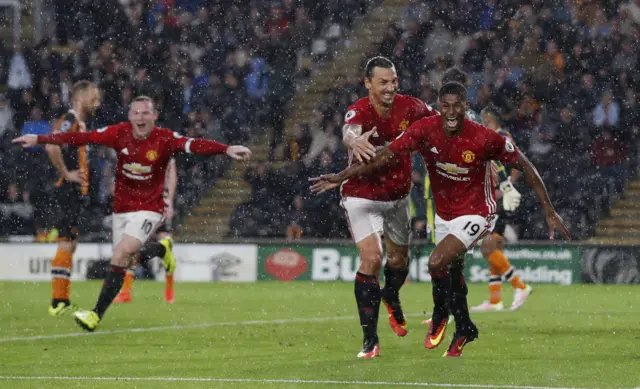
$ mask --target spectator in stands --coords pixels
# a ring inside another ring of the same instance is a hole
[[[311,166],[322,152],[328,151],[333,155],[341,143],[338,134],[339,130],[332,121],[322,119],[315,119],[321,122],[315,122],[311,124],[312,140],[308,153],[304,157],[303,161],[306,166]],[[316,115],[323,115],[321,112]]]
[[[43,41],[33,47],[16,45],[13,52],[7,55],[5,72],[12,108],[0,103],[0,122],[3,134],[15,128],[44,132],[44,127],[29,119],[39,117],[47,119],[68,108],[70,87],[77,78],[98,79],[104,92],[105,105],[88,126],[93,128],[124,119],[127,106],[134,94],[150,94],[155,98],[161,113],[161,123],[182,133],[195,132],[211,137],[245,139],[254,135],[248,129],[271,125],[275,132],[276,145],[281,137],[288,102],[293,95],[298,49],[302,54],[310,47],[312,35],[320,33],[329,15],[321,7],[310,12],[304,5],[287,0],[279,4],[259,2],[249,7],[224,7],[216,2],[185,1],[179,2],[145,2],[136,0],[118,1],[83,2],[73,14],[67,13],[64,2],[55,1],[58,44],[70,46],[61,48],[52,41]],[[199,191],[224,171],[224,165],[214,161],[203,161],[187,156],[180,156],[178,162],[180,181],[176,201],[185,206],[176,208],[178,216],[197,200]],[[99,155],[98,174],[108,173],[110,164]],[[32,178],[43,182],[35,187],[48,190],[45,184],[55,178],[42,175]],[[4,164],[12,160],[14,152],[9,149],[0,158]],[[308,74],[312,66],[308,62],[299,70]],[[27,171],[31,170],[22,163],[15,167]],[[31,153],[36,160],[42,154],[35,150]]]
[[[626,35],[634,35],[637,31],[638,27],[640,27],[640,0],[629,0],[629,1],[621,5],[619,9],[622,22],[621,25],[621,32]]]
[[[20,193],[17,184],[10,184],[6,190],[6,194],[0,204],[0,226],[2,226],[3,233],[10,233],[22,235],[34,234],[34,211],[33,207],[30,203],[30,199],[29,192],[25,191]]]
[[[612,94],[609,90],[603,93],[601,101],[595,108],[593,112],[593,125],[597,127],[605,126],[612,127],[617,127],[619,120],[620,108],[617,102],[613,100]]]
[[[31,56],[23,50],[23,46],[17,43],[14,46],[13,54],[10,60],[9,71],[7,85],[14,95],[23,90],[30,89],[33,85],[33,74],[29,67],[29,64],[33,63]]]
[[[163,124],[183,133],[201,133],[213,137],[260,136],[247,129],[272,131],[269,160],[275,159],[277,146],[286,141],[286,157],[295,165],[301,180],[321,167],[322,173],[344,167],[344,150],[335,139],[346,107],[364,94],[361,78],[338,77],[327,100],[321,102],[318,116],[300,124],[292,139],[284,139],[284,123],[292,96],[317,66],[309,63],[312,37],[339,31],[341,36],[367,1],[294,2],[254,2],[248,7],[196,0],[143,2],[139,0],[83,2],[73,14],[68,13],[65,1],[55,0],[58,44],[71,46],[59,50],[49,41],[16,47],[4,56],[10,109],[4,108],[0,99],[0,132],[12,109],[13,128],[21,130],[37,105],[46,119],[69,103],[69,86],[78,78],[99,79],[105,94],[105,105],[89,127],[93,128],[122,119],[128,103],[137,90],[153,93],[161,110]],[[615,177],[611,191],[618,191],[629,173],[626,164],[637,160],[639,71],[635,47],[640,28],[640,0],[610,1],[521,2],[512,8],[499,1],[474,2],[469,0],[439,2],[411,0],[402,19],[380,34],[383,40],[377,54],[396,57],[403,90],[432,104],[441,68],[457,64],[470,74],[469,97],[476,110],[491,101],[504,112],[504,123],[522,148],[556,148],[556,153],[547,153],[549,169],[541,165],[541,174],[549,176],[551,194],[562,192],[571,199],[565,188],[555,187],[553,164],[582,161],[578,174]],[[200,191],[224,171],[226,166],[185,156],[179,159],[178,215],[197,201]],[[346,236],[346,227],[337,199],[327,197],[320,203],[301,192],[285,194],[275,201],[289,208],[298,194],[304,198],[302,212],[307,217],[321,211],[335,219],[318,230],[305,230],[305,236]],[[246,215],[247,228],[237,221],[232,234],[283,236],[290,221],[272,217],[275,209],[250,208],[257,204],[240,206],[237,215]],[[26,163],[15,164],[12,149],[2,149],[0,161],[11,170],[0,174],[6,185],[16,180],[7,178],[31,171]],[[545,237],[535,229],[537,215],[528,213],[524,195],[519,229],[523,238]],[[290,179],[289,173],[276,170],[265,184],[277,187]],[[607,156],[616,138],[627,146],[626,152]],[[53,178],[40,174],[31,184],[44,190]],[[599,195],[597,184],[590,192],[576,202],[588,203]],[[37,194],[31,190],[31,198],[38,213]],[[328,52],[333,52],[334,39],[327,40]],[[584,149],[591,149],[591,161],[585,159]],[[34,150],[29,157],[35,160],[41,156]]]
[[[301,161],[304,156],[308,154],[312,140],[310,134],[310,130],[307,124],[298,125],[294,134],[292,138],[288,143],[285,149],[285,160],[294,161]]]
[[[634,66],[638,59],[634,51],[633,35],[640,32],[640,22],[634,22],[635,14],[640,15],[640,1],[630,0],[617,8],[620,2],[563,2],[563,7],[551,6],[547,2],[523,3],[515,7],[505,7],[503,2],[488,1],[478,5],[466,0],[436,3],[416,0],[410,2],[402,20],[392,25],[385,31],[377,54],[395,57],[403,90],[430,103],[435,101],[433,88],[437,86],[442,69],[454,64],[463,68],[472,77],[468,88],[470,101],[477,110],[492,102],[504,112],[504,126],[511,131],[520,147],[531,150],[533,158],[541,160],[540,171],[549,180],[551,196],[559,197],[557,203],[568,220],[574,220],[576,230],[585,225],[581,220],[597,221],[598,200],[606,186],[589,181],[598,176],[612,177],[610,192],[619,192],[628,174],[624,148],[613,156],[606,157],[614,139],[623,139],[627,144],[627,154],[637,149],[636,143],[640,133],[635,124],[638,120],[636,100],[640,78]],[[344,115],[341,90],[351,89],[350,101],[364,95],[359,77],[345,85],[338,79],[322,109],[329,117],[334,110]],[[526,202],[516,216],[521,220],[513,222],[524,239],[545,237],[544,220],[537,220]],[[313,137],[318,128],[326,129],[326,122],[319,126],[313,117],[304,133],[299,130],[288,144],[288,158],[311,160],[315,159],[299,151],[306,137]],[[564,164],[576,165],[575,174],[569,178],[557,175],[557,166]],[[412,43],[413,37],[424,33],[423,49]],[[415,66],[415,57],[429,53],[419,66]],[[591,190],[571,192],[571,187],[579,188],[587,184]],[[591,235],[590,227],[586,226],[577,236]],[[304,203],[310,213],[314,199]],[[456,9],[473,9],[469,12],[449,12]],[[618,15],[623,24],[618,31]],[[608,97],[598,98],[608,89]],[[590,160],[585,150],[592,150]]]
[[[15,126],[13,120],[14,113],[13,110],[9,104],[6,94],[0,92],[0,139],[2,139],[1,144],[5,143],[4,139],[7,139],[15,135]]]
[[[29,120],[24,123],[22,128],[21,135],[30,134],[43,135],[50,132],[50,127],[49,122],[43,119],[43,114],[42,109],[38,106],[32,108],[30,113]]]
[[[609,129],[604,129],[598,137],[592,143],[590,152],[593,163],[597,168],[602,177],[609,192],[614,198],[618,198],[624,192],[624,183],[627,177],[626,165],[627,155],[627,144],[614,136]]]

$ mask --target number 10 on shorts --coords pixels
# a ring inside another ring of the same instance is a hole
[[[145,219],[142,225],[141,229],[146,235],[150,234],[153,228],[153,224],[150,220],[146,219]]]

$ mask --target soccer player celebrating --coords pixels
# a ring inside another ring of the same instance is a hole
[[[171,158],[167,168],[165,186],[163,193],[165,208],[164,212],[165,220],[150,237],[141,250],[137,261],[132,264],[131,268],[127,270],[121,290],[112,303],[127,303],[132,302],[132,290],[135,277],[135,268],[138,263],[145,265],[153,258],[158,257],[162,259],[165,269],[165,289],[164,298],[167,303],[175,303],[173,275],[176,265],[172,250],[173,242],[170,232],[171,228],[171,222],[173,218],[173,207],[177,184],[177,175],[175,158]]]
[[[522,305],[531,292],[531,288],[524,285],[515,274],[508,261],[502,252],[504,242],[502,237],[510,211],[514,211],[520,204],[521,195],[513,186],[511,178],[500,161],[492,161],[493,167],[497,173],[500,191],[502,198],[502,207],[499,207],[495,230],[496,234],[487,236],[483,239],[482,248],[483,252],[490,250],[485,256],[490,261],[490,269],[498,274],[504,274],[511,277],[509,279],[517,290],[514,300],[520,302],[518,307]],[[495,311],[503,309],[500,296],[500,275],[490,280],[489,286],[492,292],[490,300],[472,308],[471,311]],[[433,207],[433,195],[428,175],[425,178],[425,200],[427,213],[426,217],[430,231],[429,238],[435,244],[435,207]],[[440,87],[449,82],[457,82],[466,86],[469,82],[468,74],[456,67],[451,67],[444,72],[440,83]],[[485,110],[485,115],[479,115],[469,107],[466,111],[466,117],[470,120],[486,125],[490,128],[495,130],[499,127],[492,127],[495,122],[491,119],[498,116],[487,115]],[[511,136],[504,129],[497,132],[504,136],[508,136],[513,143]],[[517,178],[518,170],[512,170],[513,179]],[[422,322],[430,326],[431,318]],[[498,273],[496,269],[503,269],[504,271]],[[497,288],[497,294],[493,293]],[[450,321],[454,318],[450,317]]]
[[[520,203],[521,194],[514,187],[509,176],[507,175],[506,170],[500,161],[492,161],[493,167],[497,172],[498,180],[502,195],[502,212],[499,211],[496,223],[496,231],[503,231],[501,226],[506,226],[506,222],[503,218],[506,214],[505,210],[514,211]],[[436,213],[433,204],[433,193],[431,189],[431,183],[427,174],[424,181],[424,190],[426,207],[427,213],[426,217],[430,233],[428,237],[432,243],[436,243],[435,228],[435,219]],[[455,66],[445,71],[440,82],[440,87],[449,82],[458,82],[463,85],[469,84],[469,75]],[[465,111],[467,119],[483,124],[482,119],[490,117],[486,116],[482,117],[473,110],[469,108]],[[495,241],[491,235],[483,239],[483,248],[494,246]],[[479,306],[471,309],[486,310],[477,307],[486,308],[488,305],[484,303]],[[491,255],[491,259],[500,260],[499,254]],[[520,294],[519,297],[525,301],[529,294],[524,295]],[[431,319],[422,321],[424,324],[431,325]],[[495,288],[495,283],[490,281],[490,288]],[[498,308],[501,306],[497,303],[490,308]],[[449,322],[453,321],[453,316],[449,316]],[[513,174],[519,173],[517,170],[513,170]],[[437,110],[437,106],[432,108]]]
[[[129,122],[112,125],[90,132],[69,132],[41,136],[27,135],[14,139],[12,143],[19,143],[26,147],[30,147],[40,144],[67,144],[75,146],[90,144],[99,144],[113,148],[118,154],[116,167],[113,224],[113,236],[114,250],[110,268],[94,309],[74,312],[75,320],[84,330],[93,331],[98,326],[105,313],[122,286],[126,270],[136,258],[147,239],[163,221],[164,202],[163,193],[166,170],[169,161],[176,152],[192,153],[200,155],[212,155],[225,153],[236,160],[248,160],[251,153],[249,149],[243,146],[229,146],[209,140],[184,137],[167,129],[156,127],[155,123],[158,117],[158,113],[151,98],[141,95],[132,101],[128,114]]]
[[[504,306],[501,296],[501,282],[502,278],[511,283],[514,289],[514,298],[510,310],[517,310],[525,303],[532,291],[532,287],[522,282],[507,258],[503,253],[504,245],[504,233],[513,210],[518,206],[520,199],[519,193],[516,197],[512,196],[513,187],[510,182],[519,176],[519,171],[512,169],[504,174],[508,176],[508,184],[500,184],[500,190],[503,198],[502,207],[498,208],[496,224],[492,233],[483,239],[481,247],[483,255],[489,262],[490,276],[489,283],[490,299],[477,306],[471,308],[471,311],[478,311],[482,312],[503,310]],[[500,114],[495,106],[490,105],[481,110],[481,117],[487,127],[506,137],[513,144],[513,139],[510,133],[501,127]],[[497,166],[498,172],[506,170],[503,165]]]
[[[47,145],[45,149],[52,164],[58,172],[60,177],[56,185],[55,195],[58,206],[61,210],[61,218],[57,220],[56,227],[59,232],[58,239],[59,243],[52,265],[52,299],[48,311],[51,316],[59,316],[76,310],[78,308],[70,302],[71,269],[74,255],[77,245],[79,219],[89,194],[89,172],[86,148],[82,146],[69,146],[62,148],[57,145]],[[75,133],[86,129],[85,121],[95,112],[100,103],[100,93],[97,87],[89,81],[83,80],[74,84],[72,88],[72,109],[59,119],[53,130],[54,133]]]
[[[435,201],[437,216],[435,223],[436,235],[436,246],[429,258],[429,271],[432,278],[434,307],[431,324],[425,340],[425,348],[436,348],[444,338],[450,310],[454,315],[456,330],[445,356],[455,357],[461,355],[464,346],[478,337],[478,330],[470,318],[467,301],[467,288],[463,273],[465,253],[494,228],[497,209],[493,187],[491,160],[498,160],[523,172],[526,182],[534,189],[543,206],[551,240],[557,228],[567,239],[571,237],[561,218],[554,209],[543,182],[534,166],[506,137],[466,118],[465,113],[468,106],[465,86],[456,82],[451,82],[442,86],[437,96],[441,115],[419,120],[375,156],[368,164],[352,166],[336,174],[331,174],[311,179],[314,183],[310,189],[314,192],[322,192],[335,187],[346,180],[381,169],[416,150],[421,154],[429,171]]]
[[[399,299],[399,291],[408,274],[408,247],[410,235],[409,196],[411,181],[411,157],[407,153],[382,169],[370,171],[368,175],[356,176],[343,183],[341,190],[343,207],[346,211],[351,233],[359,251],[361,262],[355,281],[355,294],[360,320],[364,335],[363,348],[357,356],[361,358],[373,358],[379,354],[377,326],[380,302],[384,302],[389,314],[389,324],[397,336],[405,336],[407,332],[405,319]],[[349,164],[354,165],[369,161],[376,154],[376,150],[394,139],[415,121],[435,114],[426,104],[415,98],[397,93],[399,85],[395,67],[391,61],[383,57],[374,57],[366,64],[364,82],[369,94],[348,107],[343,128],[343,140],[349,151]],[[378,281],[383,256],[382,235],[384,239],[387,253],[387,261],[384,268],[385,286],[381,290]]]

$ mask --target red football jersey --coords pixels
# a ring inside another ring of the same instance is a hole
[[[213,141],[184,137],[168,129],[155,127],[146,139],[139,139],[134,136],[131,122],[127,122],[109,126],[90,132],[60,133],[47,135],[38,137],[38,143],[67,144],[73,145],[100,144],[113,148],[117,153],[117,164],[115,176],[115,189],[113,209],[113,213],[121,213],[141,211],[151,211],[163,214],[165,205],[163,195],[167,167],[170,160],[176,152],[184,152],[205,155],[212,155],[226,152],[227,146]]]
[[[390,112],[384,117],[379,116],[370,102],[369,97],[362,98],[349,107],[345,116],[345,124],[354,124],[361,125],[363,133],[376,127],[376,132],[369,138],[369,142],[377,148],[387,145],[416,121],[422,118],[437,115],[437,112],[418,99],[405,95],[397,94],[394,99]],[[365,176],[351,178],[342,184],[341,191],[342,196],[356,197],[380,201],[391,201],[406,197],[409,193],[411,185],[411,172],[412,166],[410,154],[407,154],[381,169]],[[351,150],[349,150],[349,166],[356,161]]]
[[[441,117],[433,117],[419,120],[390,144],[389,148],[395,154],[404,155],[417,150],[423,157],[429,173],[437,213],[443,220],[451,220],[457,217],[469,215],[487,216],[496,213],[497,209],[492,183],[491,160],[498,160],[507,165],[516,164],[518,153],[516,147],[505,137],[494,131],[466,118],[463,129],[459,135],[450,138],[445,134]]]

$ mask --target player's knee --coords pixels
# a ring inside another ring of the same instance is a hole
[[[447,267],[446,261],[443,255],[434,255],[433,252],[429,259],[428,266],[429,273],[431,274],[443,272]]]
[[[360,256],[361,264],[360,266],[361,270],[367,274],[376,274],[378,273],[382,263],[382,253],[378,250],[372,249],[367,250],[360,250]]]
[[[142,243],[133,238],[129,239],[124,239],[118,243],[114,249],[112,260],[112,265],[123,267],[127,267],[131,265],[132,261],[136,259],[139,251],[141,250]]]
[[[121,250],[115,249],[114,250],[114,251],[111,262],[112,265],[120,267],[129,267],[130,265],[130,260],[131,255],[124,250],[120,249]]]
[[[403,270],[408,266],[408,252],[391,252],[393,253],[388,253],[387,258],[387,266],[392,269]]]
[[[487,258],[495,251],[504,249],[504,238],[497,234],[490,234],[483,239],[482,244],[481,250],[484,256]]]
[[[361,252],[361,261],[371,265],[375,265],[380,266],[382,262],[382,253],[378,251],[372,250],[371,251],[367,251]]]

